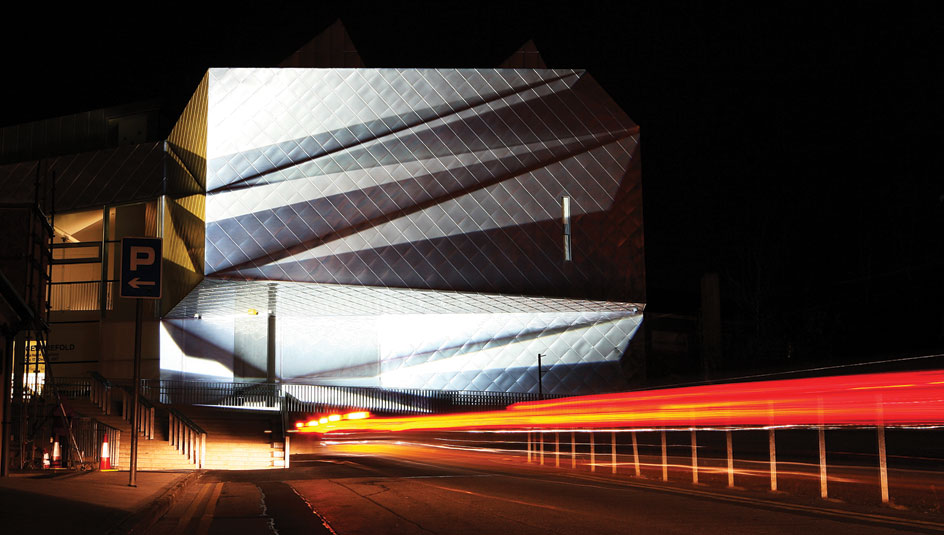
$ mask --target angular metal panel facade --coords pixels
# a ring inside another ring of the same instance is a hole
[[[264,315],[272,315],[266,335],[275,338],[276,354],[267,373],[286,381],[396,388],[537,392],[537,353],[546,354],[544,388],[549,393],[578,394],[619,390],[627,387],[620,363],[642,318],[644,274],[638,128],[585,72],[580,70],[482,69],[211,69],[174,132],[196,132],[205,91],[205,279],[166,315],[162,335],[162,374],[169,377],[237,377],[265,362],[260,343],[247,343],[250,330],[258,339]],[[562,197],[570,197],[573,262],[564,262],[561,211]],[[200,167],[200,144],[169,143],[182,168]]]
[[[206,275],[234,278],[636,300],[642,298],[642,225],[638,173],[633,173],[639,129],[582,70],[212,69],[209,73],[207,153],[207,224]],[[562,195],[572,198],[574,262],[563,262],[560,215]],[[613,254],[617,244],[629,239],[634,246]]]
[[[266,314],[275,316],[276,376],[286,382],[375,387],[518,392],[538,392],[537,353],[543,354],[543,391],[555,394],[578,394],[620,390],[627,387],[620,361],[643,317],[640,304],[420,290],[278,282],[214,280],[207,278],[165,318],[162,364],[164,377],[195,378],[212,370],[214,380],[263,376]]]
[[[67,212],[138,201],[152,200],[161,195],[164,187],[163,174],[164,151],[162,142],[123,146],[110,149],[47,158],[41,161],[41,172],[50,179],[55,174],[55,208],[57,212]],[[33,202],[37,160],[0,166],[0,189],[8,202]]]

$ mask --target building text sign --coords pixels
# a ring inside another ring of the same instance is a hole
[[[126,298],[153,299],[160,299],[161,293],[162,240],[158,238],[139,238],[135,237],[121,239],[121,257],[120,296]]]

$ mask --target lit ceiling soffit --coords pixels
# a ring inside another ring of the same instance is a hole
[[[209,278],[204,280],[185,298],[166,315],[164,319],[219,318],[250,314],[254,311],[259,314],[271,313],[280,316],[357,316],[391,314],[495,314],[582,312],[611,312],[616,316],[630,316],[642,314],[644,304],[460,292],[292,282],[218,280]]]

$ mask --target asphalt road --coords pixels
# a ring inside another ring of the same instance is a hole
[[[711,487],[661,483],[650,479],[617,478],[525,464],[521,456],[447,450],[404,444],[367,442],[327,446],[322,453],[294,456],[289,470],[208,472],[149,533],[246,534],[479,534],[506,533],[519,534],[664,533],[693,534],[838,533],[873,534],[944,532],[940,518],[898,512],[888,509],[861,510],[830,502],[809,502],[785,500],[754,492],[725,491]]]

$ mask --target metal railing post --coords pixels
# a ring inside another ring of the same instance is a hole
[[[641,475],[639,458],[638,454],[638,450],[636,430],[631,432],[632,438],[633,451],[633,455],[635,471],[635,475],[638,477]]]
[[[559,436],[559,432],[555,431],[555,467],[560,468],[560,449]]]
[[[595,441],[594,432],[590,431],[589,435],[590,449],[590,468],[591,472],[594,472],[596,467],[595,458]]]
[[[284,438],[284,449],[283,447],[284,455],[284,468],[288,469],[290,464],[290,435],[286,434]]]
[[[825,446],[825,430],[823,425],[818,426],[819,457],[820,465],[820,482],[821,498],[827,499],[828,495],[827,486],[826,451]]]
[[[733,447],[731,430],[725,430],[726,435],[727,463],[728,487],[734,487],[734,474],[733,451]]]
[[[692,480],[693,484],[698,484],[698,471],[697,448],[697,440],[696,431],[693,427],[691,430],[691,451],[692,473]]]
[[[878,450],[879,457],[880,477],[881,495],[882,503],[887,504],[889,500],[888,478],[887,469],[885,431],[884,423],[880,422],[877,426]]]
[[[661,442],[662,464],[662,478],[664,482],[668,480],[667,449],[666,440],[666,433],[664,427],[661,431]]]
[[[576,456],[577,458],[576,449],[576,441],[575,437],[576,435],[573,430],[571,433],[571,468],[574,469],[576,468]]]
[[[771,427],[768,431],[769,437],[769,447],[770,481],[770,485],[771,491],[777,491],[777,480],[776,451],[775,430]]]
[[[617,474],[617,451],[616,432],[611,430],[611,470],[613,474]]]

